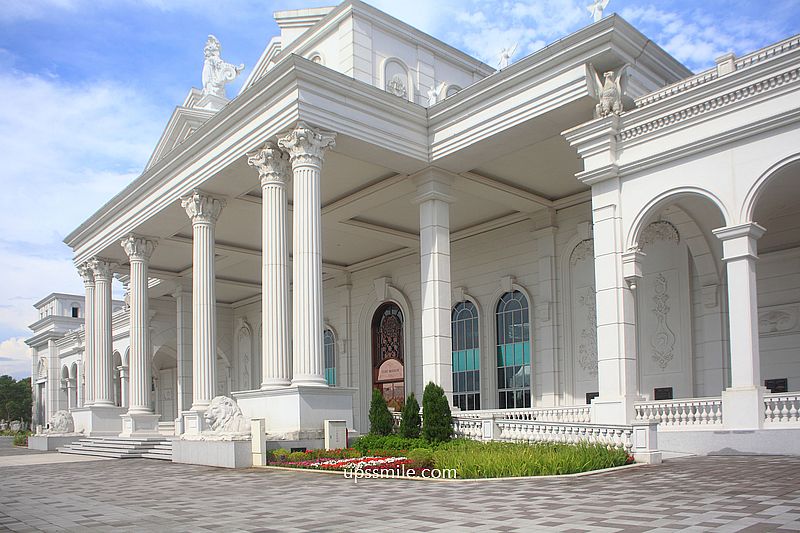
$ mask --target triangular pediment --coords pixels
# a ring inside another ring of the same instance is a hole
[[[176,107],[170,119],[145,168],[148,169],[159,160],[181,143],[193,133],[204,123],[216,113],[212,110],[188,107],[193,104],[192,99],[193,93],[198,91],[194,90],[190,94],[183,106]]]

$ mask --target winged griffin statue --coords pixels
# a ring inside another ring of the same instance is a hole
[[[202,73],[203,95],[212,95],[225,98],[225,85],[235,79],[241,72],[244,68],[244,63],[236,66],[222,60],[220,56],[221,46],[219,40],[213,35],[209,35],[204,48],[204,54],[205,58]]]
[[[622,81],[625,73],[629,65],[625,65],[616,71],[606,71],[601,79],[593,65],[589,63],[588,68],[591,75],[590,79],[593,83],[595,96],[599,102],[595,107],[595,118],[600,118],[608,116],[612,114],[617,115],[621,114],[623,110],[623,94]]]

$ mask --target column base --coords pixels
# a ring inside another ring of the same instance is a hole
[[[324,420],[342,420],[346,422],[347,427],[353,427],[353,399],[356,389],[340,387],[300,386],[293,386],[280,389],[233,392],[233,395],[246,419],[265,419],[266,440],[286,440],[291,441],[324,438]]]
[[[304,387],[330,387],[324,377],[310,375],[308,376],[302,376],[294,377],[291,382],[291,386],[295,387],[299,386]]]
[[[287,387],[291,385],[291,381],[287,380],[272,380],[270,381],[264,381],[260,386],[260,390],[270,390]]]
[[[87,436],[118,436],[122,430],[122,426],[121,415],[125,414],[126,409],[122,407],[108,406],[93,404],[92,406],[75,409],[72,412],[76,432],[81,432]]]
[[[764,396],[766,389],[762,386],[754,387],[728,388],[722,392],[723,424],[724,429],[754,430],[763,428],[765,415]]]
[[[614,399],[607,399],[597,398],[592,401],[591,407],[592,424],[626,425],[632,422],[635,418],[634,402],[640,398],[633,396],[625,396]]]
[[[145,413],[128,413],[121,415],[122,423],[122,430],[119,437],[150,437],[160,435],[158,431],[158,424],[160,419],[160,415]]]
[[[194,410],[184,411],[180,413],[180,417],[182,420],[182,434],[192,436],[197,435],[201,435],[204,431],[208,430],[207,425],[204,418],[205,410]]]

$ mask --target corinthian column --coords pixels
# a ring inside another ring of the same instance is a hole
[[[111,287],[114,265],[113,263],[102,259],[93,259],[89,263],[94,275],[95,284],[94,305],[94,330],[93,334],[94,342],[94,370],[93,377],[94,399],[93,406],[115,406],[112,394],[112,312]]]
[[[206,409],[215,395],[216,385],[216,310],[214,256],[215,250],[214,233],[217,220],[225,202],[196,190],[181,200],[182,205],[192,222],[193,232],[193,315],[192,323],[193,357],[193,401],[192,410],[201,411]]]
[[[78,267],[79,272],[84,282],[85,291],[84,314],[84,342],[85,346],[84,353],[84,393],[83,406],[88,406],[92,404],[94,399],[94,360],[95,356],[94,329],[95,311],[94,313],[95,281],[93,271],[87,262]]]
[[[289,179],[290,166],[288,154],[280,150],[276,144],[268,142],[264,147],[248,154],[248,163],[258,170],[262,189],[262,319],[263,326],[262,343],[262,377],[261,388],[266,389],[290,385],[288,321],[288,286],[287,197],[286,185]]]
[[[335,134],[312,129],[302,123],[277,143],[290,154],[293,173],[293,300],[293,372],[292,384],[302,385],[328,386],[324,377],[323,336],[322,252],[321,239],[321,204],[320,191],[321,169],[326,150],[334,146]]]
[[[130,310],[130,351],[128,367],[129,375],[129,390],[128,414],[152,414],[151,399],[150,333],[148,321],[148,266],[150,258],[156,245],[155,241],[131,235],[120,242],[130,261],[130,281],[129,288]]]

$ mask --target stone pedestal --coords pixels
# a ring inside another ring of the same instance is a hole
[[[280,389],[233,392],[233,395],[246,419],[265,419],[266,441],[280,440],[291,441],[318,441],[322,444],[324,437],[324,420],[341,420],[346,422],[347,427],[353,427],[353,396],[357,390],[351,388],[308,386],[293,386]]]
[[[723,417],[723,424],[726,429],[747,430],[754,430],[763,428],[765,415],[764,396],[766,389],[760,386],[755,387],[732,387],[722,391]]]
[[[190,410],[181,412],[179,417],[182,421],[181,425],[182,427],[182,434],[193,436],[199,435],[208,429],[204,419],[204,411],[194,410]]]
[[[145,413],[131,413],[130,411],[121,415],[122,423],[122,430],[119,437],[150,437],[160,435],[158,431],[158,426],[160,415]]]
[[[657,433],[658,422],[635,422],[633,425],[633,448],[631,451],[636,462],[651,464],[660,464],[662,461],[662,455],[658,447]]]
[[[182,439],[173,441],[172,448],[172,462],[180,463],[211,466],[227,468],[248,468],[252,466],[252,447],[250,439],[230,440],[218,440],[210,438],[205,440]]]
[[[118,436],[122,430],[122,423],[121,416],[125,413],[126,409],[121,407],[92,405],[92,406],[72,410],[75,429],[76,432],[80,432],[87,436]]]
[[[43,451],[55,451],[59,448],[70,444],[84,437],[84,435],[79,433],[74,433],[70,434],[63,434],[47,435],[49,434],[33,435],[28,437],[28,449]]]

